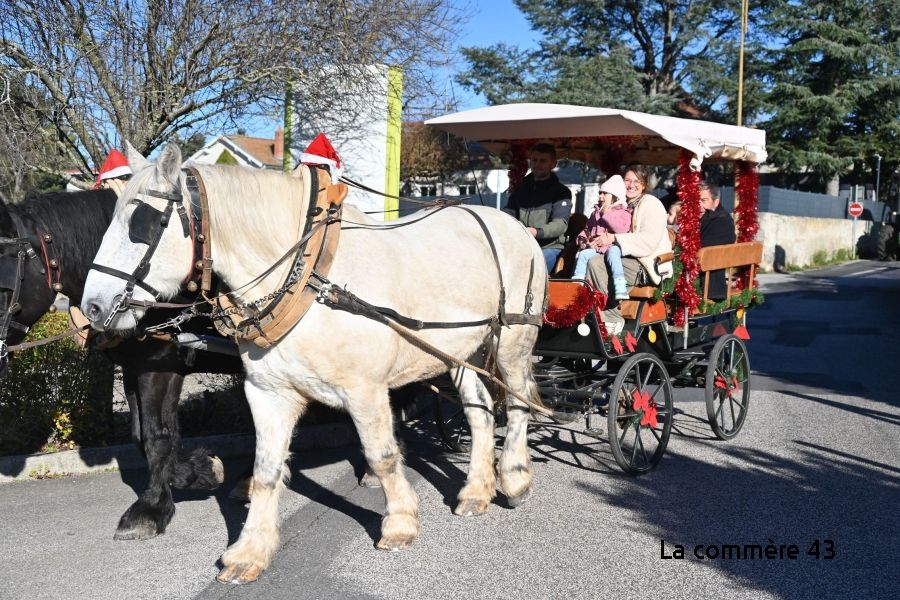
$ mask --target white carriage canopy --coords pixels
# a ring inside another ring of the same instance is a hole
[[[697,169],[703,161],[742,161],[759,164],[766,160],[765,131],[699,120],[662,116],[617,109],[553,104],[523,103],[493,106],[449,114],[426,121],[426,125],[481,144],[490,152],[512,160],[517,146],[529,145],[541,141],[551,141],[556,145],[559,156],[592,164],[601,168],[615,162],[621,164],[636,162],[653,165],[678,165],[681,149],[693,153],[692,168]]]

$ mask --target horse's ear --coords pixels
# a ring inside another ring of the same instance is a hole
[[[129,165],[133,173],[135,173],[150,165],[149,161],[145,158],[126,140],[125,143],[126,157],[128,160]]]
[[[158,173],[167,179],[171,183],[176,184],[179,180],[182,158],[181,151],[178,145],[174,143],[168,143],[163,149],[157,161],[157,167]]]

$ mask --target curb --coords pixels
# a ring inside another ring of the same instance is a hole
[[[99,448],[87,448],[48,454],[25,455],[0,457],[0,485],[24,480],[54,478],[67,475],[92,473],[113,470],[146,469],[146,460],[135,445],[128,444]],[[352,422],[305,426],[297,429],[290,448],[293,452],[343,447],[358,442],[358,436]],[[189,452],[197,448],[206,448],[210,453],[222,458],[228,458],[252,456],[255,450],[255,434],[228,435],[214,436],[183,438],[180,444],[179,452]]]

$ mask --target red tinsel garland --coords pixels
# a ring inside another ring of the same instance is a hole
[[[519,186],[526,175],[528,170],[528,151],[531,146],[530,142],[526,140],[513,143],[510,149],[511,155],[508,173],[509,185],[509,192],[511,193]]]
[[[738,202],[735,209],[736,223],[738,231],[737,242],[747,242],[754,241],[759,229],[757,210],[758,210],[758,200],[759,178],[755,164],[745,161],[740,161],[737,165],[736,195]]]
[[[593,310],[598,312],[603,310],[606,305],[607,296],[589,285],[584,285],[579,290],[573,302],[563,307],[549,306],[544,315],[544,322],[554,328],[572,327],[579,323]]]
[[[700,226],[701,208],[699,195],[700,173],[691,169],[690,162],[693,157],[692,153],[682,149],[680,156],[680,165],[677,177],[677,194],[682,203],[682,207],[678,217],[679,230],[678,235],[678,243],[681,248],[681,259],[683,266],[681,274],[675,285],[675,293],[678,299],[679,306],[673,315],[676,325],[682,325],[684,321],[684,307],[692,311],[699,305],[700,298],[695,289],[693,283],[697,276],[700,268],[697,254],[700,248]]]
[[[556,148],[559,155],[566,156],[569,149],[577,149],[577,154],[586,152],[594,157],[593,161],[595,167],[599,167],[608,177],[617,173],[625,157],[634,150],[636,144],[640,139],[652,136],[630,135],[614,135],[599,137],[572,137],[556,139],[519,139],[509,144],[509,191],[511,192],[521,183],[528,171],[527,159],[529,150],[536,144],[543,141],[553,144]],[[591,152],[591,148],[597,149],[599,147],[603,152]]]
[[[758,198],[759,178],[756,165],[746,161],[740,161],[737,165],[736,185],[735,194],[737,201],[737,205],[734,211],[737,229],[737,242],[745,242],[754,241],[759,230],[758,215]],[[745,272],[736,282],[736,286],[740,289],[745,289],[749,287],[756,287],[757,282],[749,282],[749,272]]]

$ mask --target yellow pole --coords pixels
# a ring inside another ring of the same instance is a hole
[[[387,119],[387,138],[385,184],[385,220],[392,220],[399,217],[399,201],[400,179],[401,134],[402,114],[402,94],[403,74],[400,68],[392,67],[388,70]]]
[[[739,77],[738,87],[737,108],[737,125],[742,126],[743,94],[744,49],[744,43],[748,22],[749,0],[742,0],[741,7],[741,23],[738,77]]]

